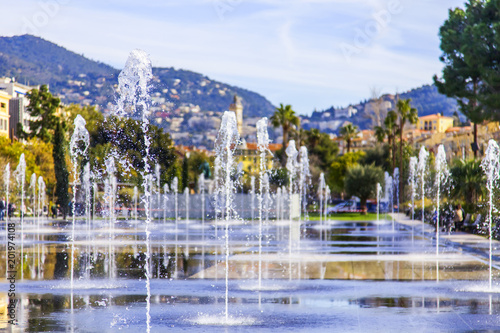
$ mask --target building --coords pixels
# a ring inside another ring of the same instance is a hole
[[[453,127],[453,118],[444,116],[438,113],[438,114],[429,115],[418,118],[417,128],[422,131],[428,131],[434,133],[445,133],[447,129]]]
[[[242,163],[242,170],[247,173],[254,175],[258,173],[260,169],[260,165],[261,153],[257,147],[257,143],[242,143],[235,151],[235,159],[237,164]],[[269,151],[266,152],[266,169],[271,170],[275,161],[275,157],[274,153],[282,148],[282,144],[274,144],[270,143],[269,146]]]
[[[377,143],[375,135],[373,130],[361,130],[356,137],[351,140],[350,152],[365,151],[374,147]],[[337,144],[339,148],[339,154],[342,155],[347,153],[347,144],[343,138],[339,136],[333,140],[338,143]]]
[[[230,104],[229,111],[231,111],[235,112],[236,116],[238,131],[241,137],[244,137],[243,128],[243,106],[241,102],[241,98],[239,96],[235,95],[234,96],[233,103]]]
[[[0,136],[9,137],[9,101],[11,97],[8,93],[4,91],[0,91]]]
[[[29,121],[35,119],[32,119],[26,109],[29,104],[29,101],[27,97],[28,92],[34,88],[38,88],[38,86],[29,86],[18,83],[13,79],[3,77],[5,78],[0,78],[0,91],[5,92],[11,96],[9,104],[9,113],[10,117],[9,122],[9,138],[19,137],[18,128],[18,123],[21,123],[24,131],[29,132]]]

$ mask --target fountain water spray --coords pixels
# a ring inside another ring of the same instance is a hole
[[[226,111],[223,115],[215,146],[216,153],[220,158],[221,165],[220,174],[221,172],[220,182],[217,186],[217,192],[224,196],[224,206],[222,212],[226,222],[225,229],[226,270],[225,316],[226,324],[229,318],[228,309],[228,285],[229,263],[229,220],[234,217],[233,200],[234,184],[230,174],[235,171],[234,150],[239,143],[239,134],[237,128],[236,116],[234,112]]]
[[[179,232],[178,225],[178,178],[174,177],[173,181],[172,179],[171,189],[174,193],[174,205],[175,227],[175,260],[174,273],[174,277],[177,278],[178,272],[178,230]]]
[[[254,214],[255,210],[255,176],[251,176],[250,178],[250,182],[251,190],[250,188],[251,194],[251,216],[252,222],[255,218]]]
[[[86,122],[81,115],[77,115],[74,122],[75,127],[69,146],[69,150],[71,157],[71,161],[73,165],[73,198],[72,202],[73,214],[73,221],[71,231],[71,261],[70,265],[71,283],[71,291],[73,291],[74,271],[75,259],[75,235],[76,213],[76,187],[79,178],[78,173],[78,158],[84,157],[89,146],[89,133],[85,127]],[[71,299],[71,304],[73,304],[73,299]],[[70,294],[73,298],[73,292]]]
[[[114,249],[113,245],[114,239],[115,209],[115,205],[116,189],[115,191],[116,178],[115,174],[116,170],[114,159],[113,157],[108,157],[105,162],[106,166],[106,170],[108,177],[105,181],[105,200],[108,204],[108,209],[109,227],[108,236],[109,240],[108,247],[109,245],[108,254],[108,261],[109,277],[113,279],[115,278],[114,273],[115,272],[114,265]]]
[[[411,188],[411,219],[413,222],[414,218],[414,201],[416,193],[417,169],[418,165],[418,161],[417,157],[410,157],[409,168],[409,181]],[[414,226],[412,226],[412,245],[414,242]]]
[[[204,278],[205,270],[205,178],[204,173],[199,174],[198,182],[199,192],[201,196],[201,216],[202,222],[201,220],[202,228],[202,260],[201,265],[202,271],[201,269],[202,278]]]
[[[322,240],[323,226],[323,205],[324,193],[326,189],[326,185],[325,181],[324,173],[320,174],[318,190],[319,202],[320,223],[320,240]]]
[[[437,205],[436,228],[436,256],[440,255],[439,254],[439,246],[440,224],[439,226],[440,218],[440,197],[441,187],[447,182],[449,175],[449,171],[446,160],[446,155],[445,150],[442,144],[438,147],[438,151],[436,157],[436,170],[437,174],[436,176],[437,190],[436,207]],[[436,272],[437,276],[437,280],[439,280],[439,271],[438,260],[436,263],[437,268]]]
[[[38,176],[38,207],[39,215],[38,213],[37,233],[37,237],[38,269],[38,277],[40,280],[41,276],[42,264],[40,264],[44,261],[41,255],[40,240],[40,228],[41,220],[40,216],[42,215],[43,217],[43,208],[45,204],[46,185],[44,181],[42,176]]]
[[[311,175],[309,167],[308,151],[305,146],[301,146],[299,154],[300,159],[299,168],[299,175],[300,197],[301,205],[305,220],[308,219],[307,208],[307,196],[308,186],[310,183],[310,177]]]
[[[296,148],[294,140],[290,140],[286,149],[287,159],[286,168],[288,172],[289,182],[289,279],[292,280],[292,254],[293,218],[293,212],[292,214],[293,206],[293,201],[292,201],[294,190],[293,182],[297,171],[297,160],[298,152]]]
[[[424,237],[424,233],[425,209],[425,176],[427,169],[427,160],[429,156],[429,154],[423,145],[420,150],[419,155],[417,169],[417,173],[420,174],[421,192],[422,219],[422,238]]]
[[[382,190],[382,188],[379,182],[378,184],[377,182],[376,187],[377,205],[377,222],[379,222],[380,206],[380,197]],[[378,226],[378,223],[377,224]]]
[[[495,184],[497,183],[500,177],[500,148],[495,140],[491,139],[488,144],[488,147],[485,153],[485,156],[481,164],[481,166],[487,178],[487,187],[489,194],[489,198],[488,202],[489,206],[488,218],[489,232],[489,290],[492,291],[492,238],[492,214],[494,206],[493,201],[493,192]]]
[[[388,174],[390,173],[386,172],[384,174],[384,179],[385,189],[384,198],[392,208],[393,210],[393,178]],[[392,231],[394,231],[395,230],[394,215],[393,213],[392,215]]]
[[[259,174],[259,193],[258,197],[259,211],[259,255],[258,278],[258,282],[259,290],[261,289],[262,273],[262,227],[263,201],[264,183],[264,179],[267,174],[267,170],[266,155],[269,151],[269,138],[267,129],[268,121],[266,116],[258,121],[256,125],[257,129],[257,140],[258,142],[257,147],[260,153]]]
[[[85,222],[86,229],[87,251],[86,255],[85,268],[85,275],[87,279],[90,278],[91,260],[90,261],[91,255],[91,246],[90,248],[91,240],[92,223],[91,208],[91,189],[92,187],[91,182],[91,178],[90,163],[86,163],[84,167],[83,175],[82,180],[83,184],[83,188],[85,196],[85,208],[86,224]]]
[[[151,276],[150,264],[151,260],[150,247],[150,236],[149,225],[151,222],[150,210],[151,206],[151,193],[152,191],[150,181],[151,176],[150,157],[150,152],[151,140],[148,133],[151,99],[149,92],[150,88],[149,83],[153,76],[151,62],[146,52],[136,49],[131,52],[127,60],[124,68],[119,75],[118,79],[120,92],[115,113],[122,116],[129,114],[133,117],[141,120],[141,127],[144,134],[144,143],[145,149],[143,157],[143,161],[144,167],[141,171],[143,182],[144,195],[141,200],[144,204],[146,217],[145,221],[146,247],[145,261],[147,298],[146,299],[146,311],[147,333],[151,330],[150,302],[151,296],[150,280]]]
[[[36,191],[37,181],[37,177],[36,173],[32,173],[30,179],[30,184],[29,188],[31,189],[32,198],[31,200],[32,205],[33,221],[32,225],[36,224],[35,223],[36,213]]]
[[[23,152],[20,157],[18,165],[15,171],[15,177],[17,182],[21,187],[21,205],[20,209],[21,239],[21,280],[25,279],[24,278],[24,191],[26,167],[25,157]]]
[[[394,170],[393,175],[393,180],[394,192],[392,192],[396,194],[395,200],[396,198],[397,211],[400,212],[399,201],[399,186],[400,172],[399,168],[396,167]],[[394,212],[394,203],[393,205],[393,214]]]

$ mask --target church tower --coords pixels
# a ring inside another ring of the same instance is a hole
[[[242,132],[243,128],[243,106],[241,102],[241,98],[235,94],[234,97],[233,102],[234,103],[230,104],[229,111],[231,111],[235,112],[236,116],[238,131],[240,135],[240,137],[244,137]]]

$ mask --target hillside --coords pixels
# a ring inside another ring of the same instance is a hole
[[[119,70],[105,64],[88,59],[44,39],[29,35],[9,37],[0,37],[0,76],[15,77],[19,82],[32,85],[49,84],[51,91],[60,97],[65,104],[76,103],[85,105],[96,104],[105,111],[112,107],[114,98],[114,86],[117,82],[117,77]],[[272,104],[259,94],[237,87],[211,80],[207,77],[194,72],[169,68],[152,68],[155,76],[155,84],[152,90],[158,110],[164,111],[167,117],[180,113],[179,108],[186,110],[193,108],[203,111],[223,111],[227,109],[235,93],[242,96],[245,117],[268,116],[275,110]]]
[[[308,129],[313,128],[317,128],[323,131],[331,133],[337,133],[340,127],[346,122],[350,122],[362,129],[371,129],[374,123],[373,116],[373,110],[376,103],[372,100],[368,100],[347,107],[339,108],[331,107],[322,111],[316,111],[309,117],[303,117],[304,128]],[[439,93],[434,85],[424,85],[424,86],[399,94],[399,98],[404,99],[411,98],[412,107],[417,108],[419,116],[423,116],[431,114],[440,113],[446,116],[452,116],[454,112],[458,109],[456,100],[447,97]],[[395,95],[386,94],[380,98],[379,107],[384,112],[395,108],[396,99]]]

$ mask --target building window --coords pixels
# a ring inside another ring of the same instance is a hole
[[[0,103],[0,107],[2,108],[6,108],[6,103]]]

